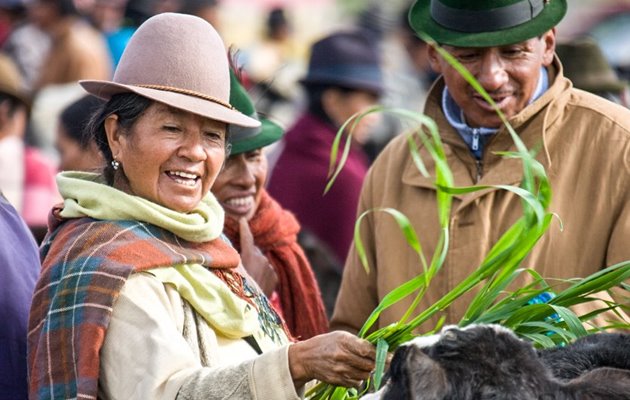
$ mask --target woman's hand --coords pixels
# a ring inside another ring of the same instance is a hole
[[[375,366],[376,351],[374,346],[365,340],[343,331],[337,331],[316,336],[310,339],[292,344],[289,348],[289,367],[296,388],[300,388],[310,380],[315,379],[331,384],[347,387],[359,387],[362,381],[368,379]]]
[[[246,219],[242,217],[239,221],[241,256],[243,265],[249,274],[256,282],[267,297],[270,297],[277,285],[278,281],[277,274],[266,257],[254,243],[254,239]]]

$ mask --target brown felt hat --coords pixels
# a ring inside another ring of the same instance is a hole
[[[230,88],[230,76],[228,59],[224,43],[214,28],[206,21],[195,16],[173,13],[162,13],[150,18],[140,26],[129,41],[117,67],[112,81],[83,80],[79,82],[86,91],[96,96],[107,100],[116,94],[132,92],[167,105],[215,120],[244,127],[258,127],[260,122],[241,113],[229,104]]]

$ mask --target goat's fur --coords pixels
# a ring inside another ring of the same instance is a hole
[[[367,397],[388,400],[482,400],[490,399],[531,400],[564,399],[579,400],[630,400],[630,336],[619,334],[596,334],[580,340],[572,345],[552,350],[537,352],[529,342],[519,339],[512,331],[497,325],[473,325],[465,328],[450,326],[443,329],[440,335],[418,338],[398,348],[391,363],[388,383],[380,392]]]
[[[557,379],[570,380],[578,377],[586,372],[603,367],[609,367],[630,370],[630,334],[616,333],[599,333],[580,338],[568,346],[539,350],[538,354],[542,361]],[[630,392],[627,397],[630,399]]]

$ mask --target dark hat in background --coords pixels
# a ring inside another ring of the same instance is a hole
[[[409,13],[409,22],[416,32],[426,34],[438,43],[461,47],[489,47],[518,43],[539,36],[557,25],[566,13],[567,7],[566,0],[416,0]]]
[[[23,84],[23,78],[13,60],[7,55],[3,53],[0,53],[0,92],[11,96],[24,103],[29,109],[31,105],[31,100],[30,98],[24,89]]]
[[[366,90],[378,94],[382,93],[384,87],[379,55],[377,51],[377,46],[367,33],[358,30],[356,31],[344,31],[334,33],[318,41],[312,45],[307,74],[300,82],[305,85],[324,85],[339,86],[344,88]]]
[[[266,23],[269,30],[273,30],[283,26],[287,26],[289,23],[286,17],[284,9],[279,7],[275,7],[268,14]]]
[[[618,92],[627,87],[627,83],[619,79],[616,73],[610,65],[598,44],[593,40],[589,38],[580,38],[570,42],[558,43],[556,47],[556,52],[563,66],[564,75],[571,80],[576,88],[582,89],[593,93],[602,92]]]
[[[230,142],[232,146],[230,155],[235,155],[255,150],[264,147],[277,141],[283,136],[284,132],[281,126],[270,120],[259,115],[256,110],[253,102],[231,67],[230,72],[230,97],[229,102],[239,111],[244,114],[261,122],[260,127],[251,128],[234,125],[230,125]]]

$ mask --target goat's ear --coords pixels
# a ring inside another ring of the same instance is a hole
[[[410,384],[410,390],[413,396],[409,399],[418,400],[441,400],[445,398],[449,390],[449,385],[446,372],[439,363],[424,353],[421,349],[415,348],[409,352],[407,359],[408,363],[408,373]]]
[[[442,400],[445,396],[448,390],[448,385],[445,372],[440,365],[428,356],[419,348],[413,345],[408,345],[399,347],[394,355],[391,363],[389,372],[390,378],[387,391],[384,393],[383,400]]]
[[[411,394],[409,391],[409,381],[407,369],[407,355],[413,346],[414,345],[407,345],[401,346],[395,352],[389,367],[389,380],[388,387],[381,400],[400,400],[411,399]]]

